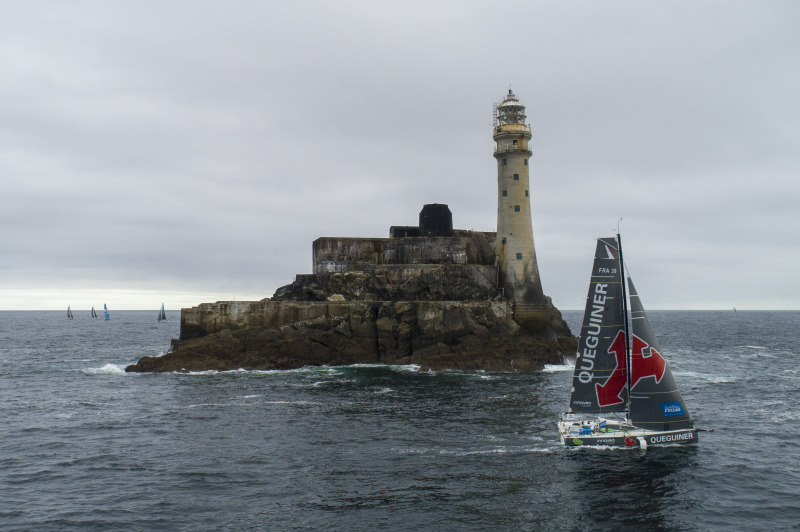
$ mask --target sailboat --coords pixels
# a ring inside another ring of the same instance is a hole
[[[162,306],[159,312],[158,319],[159,323],[163,321],[166,322],[167,318],[165,312],[164,305],[162,302]]]
[[[558,425],[561,443],[568,446],[594,445],[599,446],[640,446],[697,443],[698,433],[647,318],[645,311],[631,279],[625,275],[622,253],[621,236],[598,239],[573,376],[569,410],[561,416]]]
[[[92,307],[91,312],[91,317],[95,319],[98,319],[98,315],[94,307]]]
[[[110,317],[107,308],[106,304],[104,302],[104,319],[106,320],[110,320]]]
[[[68,306],[67,317],[67,318],[71,320],[74,319],[74,316],[71,310],[71,306]]]

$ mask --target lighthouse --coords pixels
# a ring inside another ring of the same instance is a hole
[[[543,293],[534,246],[530,200],[529,170],[532,153],[530,141],[532,137],[530,124],[526,124],[525,108],[510,89],[503,102],[495,105],[493,129],[493,138],[496,143],[494,153],[497,163],[498,202],[496,243],[495,247],[498,270],[498,287],[503,289],[504,297],[514,303],[514,320],[525,329],[542,330],[549,322],[545,297]]]

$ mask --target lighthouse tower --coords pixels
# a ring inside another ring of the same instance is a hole
[[[525,108],[510,89],[504,100],[495,106],[493,136],[496,143],[494,156],[497,160],[498,176],[498,203],[496,249],[498,272],[498,286],[503,289],[505,298],[514,303],[514,320],[523,327],[530,330],[541,330],[548,324],[549,319],[539,273],[534,244],[530,203],[529,162],[532,153],[530,143],[532,137],[530,125],[526,124]]]

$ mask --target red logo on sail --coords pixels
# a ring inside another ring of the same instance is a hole
[[[635,387],[640,379],[651,376],[655,377],[656,383],[660,382],[664,374],[666,366],[665,360],[659,353],[643,340],[634,335],[632,337],[632,351],[631,388]]]
[[[622,394],[627,385],[625,332],[620,330],[608,350],[608,354],[615,354],[616,367],[605,383],[595,385],[599,407],[611,406],[625,402]],[[643,340],[634,335],[632,337],[631,364],[631,390],[635,387],[639,380],[651,376],[655,378],[656,383],[660,382],[665,372],[666,363],[663,357],[659,353]]]
[[[608,350],[609,354],[614,354],[616,359],[616,366],[611,375],[604,384],[595,384],[598,401],[598,405],[602,407],[623,403],[624,399],[621,395],[627,383],[625,335],[623,330],[620,330]]]

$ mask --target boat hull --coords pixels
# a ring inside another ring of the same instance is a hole
[[[699,443],[698,432],[695,428],[670,431],[647,431],[643,429],[628,431],[615,431],[607,433],[575,434],[566,434],[561,431],[561,443],[567,446],[607,446],[630,447],[643,447]]]

